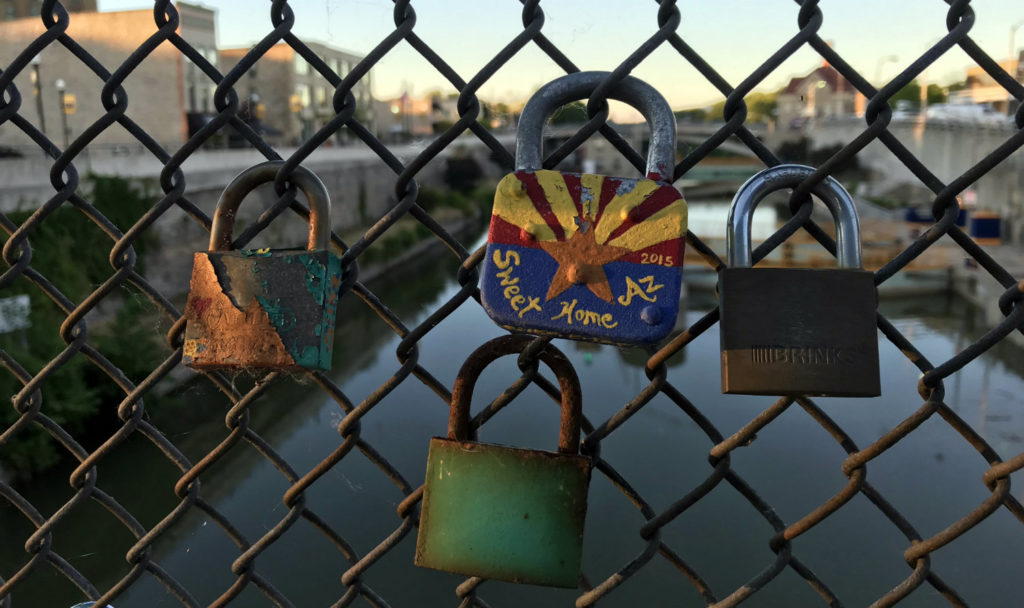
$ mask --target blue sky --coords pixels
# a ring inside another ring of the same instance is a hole
[[[890,79],[946,33],[945,18],[948,6],[943,0],[821,0],[824,21],[819,34],[872,82]],[[798,4],[790,0],[679,0],[682,22],[677,32],[734,86],[797,31]],[[546,16],[543,32],[583,69],[612,69],[656,29],[658,5],[654,0],[549,0],[541,4]],[[443,57],[467,81],[522,29],[521,4],[514,0],[431,0],[412,3],[418,17],[415,31]],[[386,0],[291,0],[297,20],[293,31],[301,38],[320,41],[365,55],[394,28],[393,4]],[[673,49],[664,44],[632,73],[657,87],[675,108],[699,106],[722,100],[722,96]],[[454,91],[453,87],[404,41],[375,68],[373,90],[378,98],[396,97],[406,90],[416,97],[430,90]],[[537,87],[564,73],[534,45],[530,44],[481,89],[481,98],[499,101],[516,101],[528,97]],[[996,59],[1009,58],[1011,28],[1016,25],[1016,48],[1024,47],[1024,2],[1005,0],[974,0],[976,21],[970,36]],[[270,30],[269,0],[195,0],[217,11],[219,45],[224,47],[249,45]],[[821,64],[821,58],[806,46],[769,76],[758,90],[775,90]],[[961,79],[971,59],[955,48],[926,71],[924,80],[944,84]],[[120,10],[152,7],[146,0],[99,0],[100,10]]]

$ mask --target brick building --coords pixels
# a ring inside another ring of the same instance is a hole
[[[334,87],[286,43],[279,43],[267,51],[236,85],[241,105],[251,108],[250,114],[257,119],[267,141],[274,144],[293,145],[305,140],[335,117],[333,102]],[[363,57],[324,44],[305,42],[333,70],[344,78]],[[371,94],[371,71],[357,82],[353,90],[357,106],[356,117],[373,131],[375,115],[373,98]],[[220,51],[220,69],[225,73],[234,67],[251,48],[227,48]],[[339,143],[344,134],[340,132],[335,136]]]
[[[0,20],[10,20],[31,17],[38,17],[41,13],[43,0],[0,0]],[[61,5],[70,13],[97,10],[97,0],[62,0]]]
[[[173,148],[188,138],[190,115],[212,112],[212,81],[198,73],[174,46],[165,42],[157,47],[123,82],[129,103],[125,113],[159,143]],[[69,140],[78,136],[105,113],[101,95],[104,82],[58,42],[46,47],[14,80],[22,98],[19,113],[38,126],[44,127],[47,136],[59,146],[63,146],[61,104],[63,87]],[[71,14],[67,34],[112,72],[156,30],[152,9],[110,12],[76,12]],[[216,64],[214,11],[178,2],[180,18],[179,34]],[[0,21],[0,57],[12,59],[45,29],[39,17]],[[92,150],[128,145],[137,146],[137,139],[115,124],[105,130],[89,145]],[[20,130],[8,122],[0,127],[0,146],[36,148]]]

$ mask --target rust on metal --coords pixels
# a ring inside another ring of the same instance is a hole
[[[448,430],[448,439],[464,441],[471,437],[469,406],[473,390],[477,379],[484,368],[500,357],[523,352],[536,338],[528,335],[518,334],[499,337],[484,344],[471,354],[460,369],[453,388]],[[558,448],[559,453],[577,454],[580,434],[580,419],[582,415],[582,397],[577,374],[568,359],[556,348],[547,343],[537,356],[555,372],[562,393],[562,409]]]
[[[186,308],[187,323],[197,337],[186,337],[183,354],[190,359],[189,366],[202,369],[218,369],[238,366],[291,368],[296,364],[270,320],[268,313],[255,298],[250,298],[244,308],[240,308],[225,291],[206,252],[197,252],[194,257],[194,268],[190,285],[189,304]]]

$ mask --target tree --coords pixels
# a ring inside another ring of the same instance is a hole
[[[912,102],[915,106],[919,105],[921,90],[920,85],[916,79],[901,89],[889,99],[889,105],[896,108],[896,101],[905,100]],[[926,99],[928,105],[943,103],[947,100],[947,95],[943,88],[936,84],[928,84],[926,92]]]
[[[682,110],[673,112],[678,122],[692,122],[707,121],[708,111],[702,108],[695,108],[693,109]]]
[[[764,93],[755,92],[749,94],[744,98],[747,108],[746,122],[771,122],[774,118],[777,102],[778,92]],[[717,121],[724,121],[724,108],[727,101],[723,100],[705,109],[695,109],[676,112],[677,118],[685,117],[692,120]]]
[[[586,106],[582,101],[576,101],[565,105],[560,108],[553,113],[551,118],[550,123],[554,125],[565,124],[578,124],[587,122],[588,118]]]

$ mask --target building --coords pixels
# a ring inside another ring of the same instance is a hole
[[[434,133],[435,115],[435,99],[430,96],[414,98],[406,94],[399,97],[382,101],[383,114],[378,121],[378,135],[388,141],[401,141],[429,136]]]
[[[1010,114],[1016,110],[1018,103],[1016,99],[981,67],[975,66],[967,69],[964,88],[949,93],[948,103],[955,105],[978,104],[985,104],[1001,114]],[[1018,58],[999,62],[1000,66],[1008,73],[1015,76],[1018,81],[1024,81],[1024,73],[1020,72],[1021,62]]]
[[[196,70],[175,46],[166,43],[159,45],[122,83],[129,103],[125,113],[160,144],[172,148],[184,142],[190,134],[190,122],[202,123],[195,116],[212,114],[213,82]],[[44,49],[31,64],[19,73],[14,82],[22,98],[19,113],[38,127],[59,146],[79,135],[106,113],[102,98],[104,81],[60,44],[51,44]],[[157,29],[152,9],[110,12],[76,12],[71,15],[67,33],[112,73]],[[181,18],[178,33],[209,59],[216,60],[214,11],[178,1],[177,6]],[[44,32],[43,22],[37,17],[0,21],[0,57],[13,58]],[[138,141],[119,125],[112,125],[99,134],[90,145],[90,150],[119,149],[127,145],[138,148]],[[16,127],[8,122],[0,126],[0,147],[39,149]]]
[[[244,115],[247,108],[249,121],[263,132],[264,139],[273,144],[294,145],[306,140],[336,116],[333,106],[334,87],[288,44],[279,43],[268,50],[236,85]],[[319,43],[306,42],[307,46],[323,59],[330,68],[344,79],[363,57]],[[375,118],[374,104],[371,92],[371,72],[367,72],[355,85],[352,91],[356,101],[356,118],[372,131]],[[220,69],[226,74],[251,48],[232,48],[220,50]],[[340,143],[345,135],[342,131],[335,134],[335,141]]]
[[[789,129],[800,129],[810,120],[832,117],[854,115],[857,110],[857,93],[853,85],[842,76],[837,70],[826,64],[804,76],[792,78],[783,91],[779,93],[777,100],[777,119],[776,128],[781,131]]]
[[[11,20],[32,17],[38,17],[41,13],[43,0],[0,0],[0,20]],[[90,11],[94,13],[97,9],[97,0],[62,0],[61,4],[69,13]]]
[[[192,61],[188,57],[182,56],[182,82],[183,106],[185,114],[188,136],[191,136],[212,118],[216,111],[213,99],[217,85]],[[179,13],[180,25],[179,34],[192,46],[215,68],[219,69],[219,61],[216,38],[215,13],[209,9],[176,1],[175,5]]]

